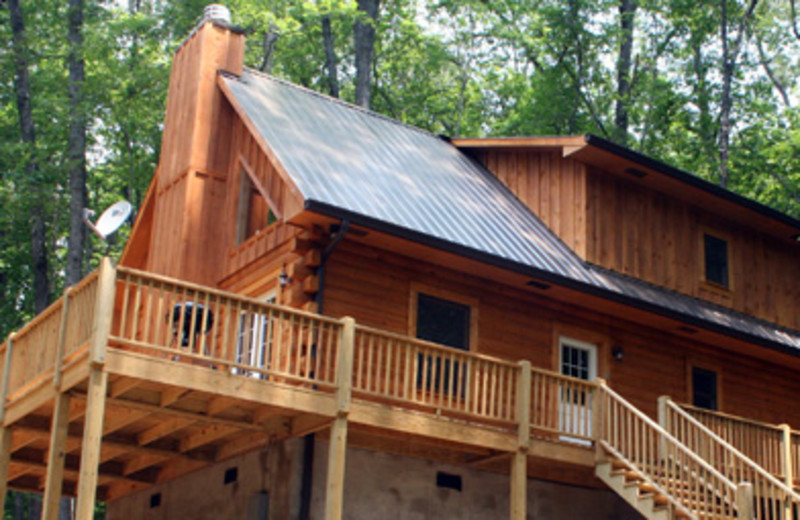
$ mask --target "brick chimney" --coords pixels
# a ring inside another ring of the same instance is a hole
[[[175,53],[171,71],[161,152],[154,193],[153,223],[145,267],[151,271],[199,283],[214,285],[224,258],[222,248],[215,246],[215,240],[222,231],[220,215],[225,204],[225,186],[229,165],[229,138],[233,116],[231,108],[217,85],[217,73],[222,70],[238,75],[242,74],[245,42],[243,30],[231,25],[228,9],[218,4],[206,7],[204,17]]]

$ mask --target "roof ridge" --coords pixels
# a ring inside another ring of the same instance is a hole
[[[307,87],[293,83],[287,80],[259,70],[246,67],[244,67],[244,71],[293,89],[301,91],[321,99],[364,114],[414,131],[436,139],[441,141],[442,139],[437,135],[429,131],[401,121],[349,102],[317,91]],[[241,77],[224,71],[220,71],[221,74],[237,79],[241,79]]]

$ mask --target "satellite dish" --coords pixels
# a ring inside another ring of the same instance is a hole
[[[127,201],[123,200],[115,203],[104,211],[94,224],[88,218],[94,215],[94,211],[84,208],[84,220],[88,227],[103,240],[119,229],[129,217],[133,209],[131,204]]]

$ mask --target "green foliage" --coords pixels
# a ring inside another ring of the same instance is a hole
[[[404,122],[452,136],[573,134],[592,133],[614,137],[618,55],[623,35],[619,23],[619,0],[436,0],[383,0],[378,20],[373,69],[373,109]],[[157,163],[171,56],[201,18],[206,1],[139,0],[126,2],[87,1],[84,25],[86,73],[84,112],[89,122],[88,183],[90,207],[100,209],[123,197],[139,206]],[[51,260],[52,295],[63,290],[64,238],[68,233],[67,146],[68,123],[66,2],[32,0],[23,4],[28,41],[39,172],[35,179],[25,175],[25,162],[34,152],[21,144],[14,80],[14,64],[11,46],[0,46],[0,280],[0,333],[3,337],[32,314],[29,219],[32,209],[44,214]],[[721,94],[721,5],[719,1],[639,0],[634,20],[634,47],[630,74],[628,146],[714,181],[718,167]],[[800,72],[800,44],[785,21],[791,16],[786,2],[762,1],[748,23],[734,76],[732,103],[731,188],[795,216],[800,216],[800,116],[794,79]],[[341,98],[354,100],[353,26],[358,16],[355,2],[346,0],[269,0],[229,0],[234,22],[248,31],[246,64],[322,92],[329,92],[321,19],[330,18]],[[744,0],[726,0],[731,43],[746,10]],[[92,237],[85,268],[90,269],[107,247]],[[0,40],[11,41],[9,11],[0,7]],[[123,230],[110,249],[118,255],[129,230]],[[269,60],[264,43],[276,36]]]

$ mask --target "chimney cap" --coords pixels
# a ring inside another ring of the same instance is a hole
[[[231,15],[230,11],[226,6],[219,4],[209,4],[204,8],[203,21],[219,21],[227,24],[231,24]]]

